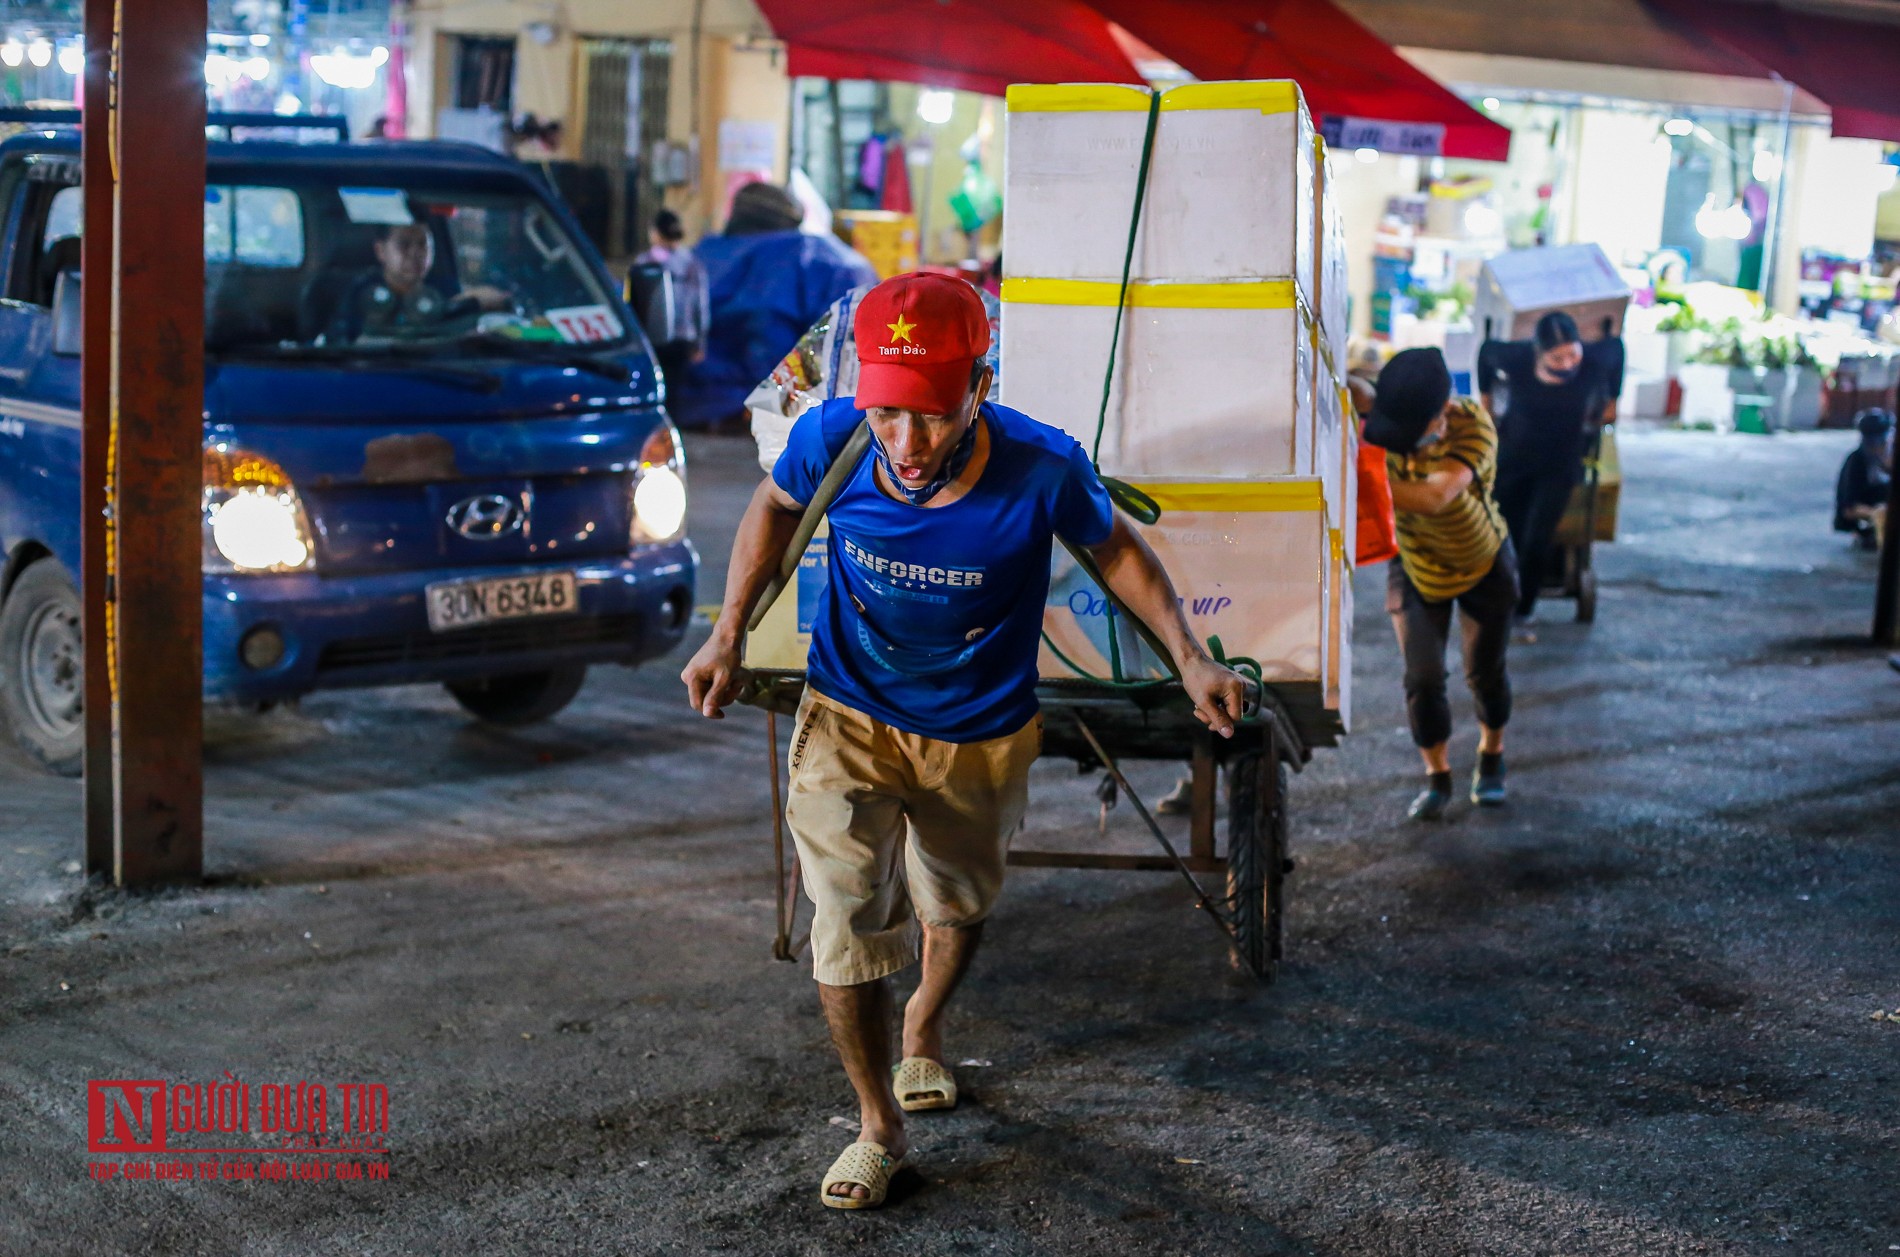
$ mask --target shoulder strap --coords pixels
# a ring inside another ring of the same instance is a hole
[[[817,487],[801,518],[781,561],[779,570],[763,593],[748,622],[748,631],[756,630],[796,572],[803,555],[820,522],[869,447],[871,434],[868,423],[861,420]]]

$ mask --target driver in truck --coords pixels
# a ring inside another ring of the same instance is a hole
[[[324,336],[326,344],[349,344],[365,336],[383,339],[437,333],[443,324],[482,313],[506,310],[513,304],[507,291],[491,285],[473,285],[451,299],[426,281],[434,262],[434,238],[426,223],[383,224],[373,245],[377,266],[366,270],[343,294]]]

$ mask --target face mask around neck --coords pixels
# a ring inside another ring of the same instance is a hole
[[[875,455],[889,481],[910,504],[916,506],[924,505],[957,478],[967,467],[974,452],[978,424],[981,420],[980,413],[973,413],[962,436],[934,477],[924,485],[915,489],[908,488],[897,473],[886,449],[873,431],[872,442]]]

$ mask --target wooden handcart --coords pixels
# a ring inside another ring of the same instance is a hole
[[[1104,769],[1128,798],[1161,850],[1149,855],[1011,848],[1010,866],[1177,872],[1228,939],[1236,964],[1262,981],[1271,981],[1283,952],[1285,882],[1294,867],[1288,848],[1288,782],[1320,746],[1336,746],[1342,733],[1337,712],[1326,710],[1318,683],[1268,684],[1232,739],[1218,738],[1199,723],[1178,684],[1131,689],[1079,681],[1045,681],[1037,690],[1044,717],[1043,756],[1073,759],[1083,770]],[[778,866],[776,957],[794,959],[803,942],[793,938],[799,890],[797,860],[786,849],[780,781],[783,764],[775,717],[795,713],[804,686],[802,672],[757,672],[749,702],[767,710],[773,773],[774,845]],[[1121,764],[1132,759],[1191,764],[1191,797],[1187,849],[1179,851],[1122,774]],[[1224,845],[1217,838],[1216,805],[1222,769],[1226,774],[1227,819]]]
[[[1553,537],[1551,561],[1545,563],[1542,594],[1575,599],[1578,623],[1593,623],[1596,611],[1598,582],[1594,564],[1594,544],[1614,542],[1621,478],[1613,425],[1600,427],[1584,459],[1584,480],[1576,486]]]

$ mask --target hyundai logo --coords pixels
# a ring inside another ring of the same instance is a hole
[[[448,526],[464,537],[475,540],[492,540],[520,532],[525,524],[526,512],[521,500],[502,494],[484,494],[461,500],[449,508],[445,520]]]

